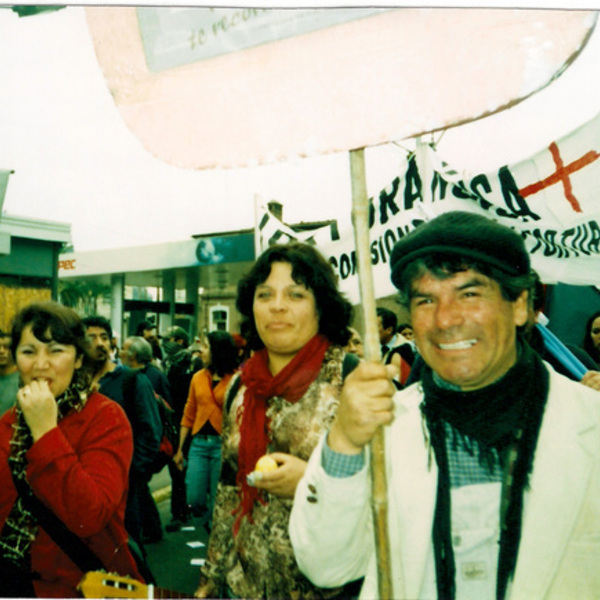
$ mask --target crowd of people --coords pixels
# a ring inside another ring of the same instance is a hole
[[[590,315],[580,347],[550,347],[540,326],[544,290],[519,235],[484,216],[452,211],[422,224],[395,245],[389,272],[399,300],[376,309],[382,361],[366,361],[353,307],[339,290],[333,268],[314,246],[297,242],[273,246],[263,252],[239,283],[236,303],[243,335],[213,330],[192,348],[188,332],[176,325],[159,335],[155,323],[144,320],[119,347],[108,319],[97,315],[80,316],[55,301],[33,303],[17,313],[10,332],[0,331],[0,538],[0,597],[74,597],[84,572],[99,568],[153,584],[144,546],[166,535],[149,488],[164,434],[160,402],[169,406],[179,435],[168,468],[171,480],[171,519],[165,531],[176,531],[194,517],[209,533],[206,563],[200,569],[196,598],[377,598],[380,576],[369,475],[371,439],[384,426],[388,487],[387,514],[394,599],[555,599],[600,597],[600,516],[600,311]],[[579,376],[568,369],[566,356],[584,366]]]

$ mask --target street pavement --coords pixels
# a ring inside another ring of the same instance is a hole
[[[148,563],[159,587],[192,597],[198,585],[199,577],[199,565],[192,563],[205,559],[208,535],[204,527],[191,521],[179,531],[168,533],[165,529],[162,541],[144,545],[148,555]],[[149,485],[155,499],[164,528],[171,518],[170,511],[170,480],[167,469],[155,476]]]

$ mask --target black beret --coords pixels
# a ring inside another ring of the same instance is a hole
[[[432,254],[450,254],[472,259],[491,265],[510,275],[528,274],[530,270],[530,261],[523,239],[517,232],[486,217],[473,213],[461,211],[452,211],[440,215],[420,225],[396,243],[390,258],[392,282],[399,288],[400,277],[407,264],[417,258]]]

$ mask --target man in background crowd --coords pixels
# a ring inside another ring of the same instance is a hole
[[[143,551],[143,543],[142,508],[145,498],[149,493],[148,484],[152,474],[152,467],[158,452],[162,435],[162,429],[157,404],[150,381],[143,375],[138,375],[131,369],[123,365],[117,365],[110,360],[110,352],[112,333],[112,328],[108,320],[100,316],[91,316],[83,319],[88,341],[88,353],[95,366],[94,380],[99,384],[99,392],[122,405],[130,421],[133,433],[134,450],[129,477],[129,491],[125,517],[125,527]]]
[[[19,375],[13,360],[11,350],[11,337],[10,332],[6,332],[0,329],[0,416],[15,404],[19,385]]]
[[[384,364],[393,364],[398,370],[398,375],[395,379],[397,388],[403,387],[407,382],[415,356],[412,342],[410,342],[397,331],[398,321],[396,314],[392,311],[383,307],[377,307],[376,311],[378,323],[378,328],[381,346],[382,360]]]
[[[164,335],[162,344],[163,352],[163,368],[171,388],[172,407],[176,424],[180,424],[187,399],[191,381],[194,371],[192,352],[189,348],[189,337],[186,331],[180,326],[171,326]],[[185,466],[183,471],[177,468],[174,463],[169,463],[168,467],[172,482],[171,505],[171,520],[166,526],[167,531],[177,531],[190,519],[190,511],[187,502],[185,483]],[[186,457],[190,441],[188,441],[183,451]]]
[[[167,403],[171,403],[170,385],[164,373],[157,367],[151,364],[153,357],[153,351],[149,342],[140,336],[133,336],[126,339],[121,349],[121,360],[124,365],[147,377],[150,382],[155,393],[162,397]],[[161,540],[163,536],[161,518],[148,485],[142,487],[141,504],[141,511],[143,539],[144,543],[153,543]]]
[[[155,324],[148,320],[144,320],[137,324],[135,335],[144,338],[151,345],[153,353],[152,364],[157,367],[161,368],[162,358],[162,351],[159,338],[157,332],[157,328]]]

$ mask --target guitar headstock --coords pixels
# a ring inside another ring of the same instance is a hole
[[[79,584],[78,589],[84,598],[148,598],[153,597],[148,595],[149,590],[147,585],[128,577],[96,571],[86,573]]]

